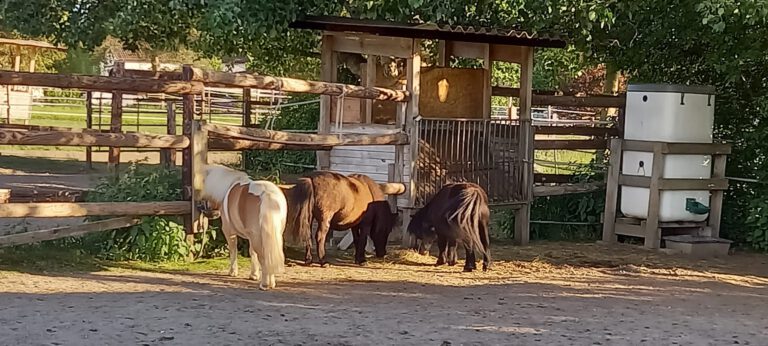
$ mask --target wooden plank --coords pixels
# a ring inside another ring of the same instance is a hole
[[[198,211],[196,207],[201,199],[199,196],[203,194],[205,174],[205,168],[207,164],[208,140],[208,132],[204,125],[205,121],[197,120],[192,122],[191,145],[190,143],[192,160],[191,164],[192,178],[191,214],[193,222],[192,228],[194,233],[204,232],[207,231],[208,221],[207,217]]]
[[[526,203],[515,211],[515,229],[514,240],[517,245],[527,245],[530,238],[530,202],[533,197],[533,165],[534,137],[531,114],[532,108],[533,66],[533,59],[534,51],[532,47],[524,47],[520,69],[520,90],[519,111],[520,116],[518,158],[517,158],[519,166],[522,167],[522,176],[519,181],[522,191],[522,196]]]
[[[619,173],[619,185],[624,186],[636,187],[645,188],[649,188],[651,185],[651,178],[646,176],[638,176],[626,175]]]
[[[619,137],[619,132],[617,128],[574,126],[534,126],[535,132],[538,135],[570,135],[587,136],[610,137]]]
[[[585,107],[608,108],[624,108],[626,103],[626,95],[593,95],[585,96],[563,95],[550,95],[551,92],[545,92],[548,94],[543,94],[544,91],[537,91],[532,97],[532,104],[539,106]],[[493,96],[512,97],[519,97],[520,89],[511,87],[493,86],[492,91]]]
[[[419,133],[414,120],[420,115],[420,104],[421,68],[422,64],[421,59],[421,40],[414,39],[412,45],[412,50],[410,59],[406,62],[406,87],[411,96],[406,113],[405,125],[410,137],[413,139],[409,144],[408,148],[402,147],[403,162],[402,163],[406,171],[410,177],[408,185],[408,205],[413,207],[416,197],[416,183],[418,176],[418,172],[416,169],[416,162],[418,161],[419,145]],[[403,232],[407,232],[404,228]]]
[[[470,42],[452,41],[452,50],[451,52],[452,56],[457,57],[477,59],[484,59],[486,50],[485,46],[489,44],[481,43]]]
[[[722,190],[711,191],[710,204],[710,210],[707,223],[710,228],[711,232],[710,236],[717,238],[719,237],[722,214],[722,208],[724,197],[724,191]],[[725,179],[726,163],[726,155],[715,155],[713,158],[713,173],[712,177],[715,179]]]
[[[523,58],[523,51],[521,46],[499,45],[493,44],[495,45],[491,45],[491,58],[493,61],[497,61],[513,63],[520,64]]]
[[[124,215],[180,215],[189,214],[192,204],[188,201],[174,201],[172,202],[109,202],[87,203],[14,203],[0,204],[0,217],[11,218],[42,217],[46,218],[59,217],[109,216]]]
[[[169,81],[121,77],[41,73],[15,72],[1,71],[0,76],[0,85],[19,85],[71,89],[77,89],[110,92],[134,92],[180,94],[202,94],[204,88],[203,83],[199,82]]]
[[[168,135],[176,135],[176,122],[175,101],[166,101],[166,131]],[[175,166],[176,162],[176,150],[166,149],[162,149],[160,154],[161,164],[162,165],[167,168],[171,168]]]
[[[358,135],[350,134],[340,135],[306,134],[267,130],[255,128],[246,128],[242,127],[212,124],[206,124],[205,127],[210,132],[226,136],[237,139],[292,145],[301,145],[305,144],[312,145],[347,146],[376,145],[403,145],[408,144],[408,136],[403,133],[378,135]]]
[[[646,237],[644,225],[627,224],[623,223],[617,223],[615,226],[615,234],[627,236],[639,237],[644,238]]]
[[[337,56],[333,50],[333,36],[329,35],[323,35],[321,43],[321,81],[326,82],[335,82],[337,71]],[[322,95],[320,98],[320,113],[318,121],[318,133],[322,135],[330,133],[332,101],[331,95]],[[325,152],[316,152],[317,170],[327,170],[330,166],[330,154]]]
[[[112,91],[110,121],[110,132],[114,133],[118,133],[122,132],[122,128],[123,102],[122,93],[118,91]],[[108,156],[108,164],[107,166],[109,171],[117,171],[120,161],[120,147],[114,146],[110,146]],[[123,77],[124,67],[124,63],[118,60],[112,70],[114,77]]]
[[[289,150],[304,151],[308,150],[317,151],[330,151],[335,147],[325,144],[300,144],[296,145],[292,144],[284,144],[278,143],[260,142],[249,140],[215,137],[209,137],[209,151],[232,151],[255,150]]]
[[[408,58],[412,50],[412,40],[407,38],[390,37],[360,34],[349,35],[344,33],[329,33],[326,35],[332,35],[334,42],[333,51],[382,56],[389,56],[403,58]]]
[[[393,161],[395,156],[394,150],[389,152],[373,151],[349,150],[343,150],[347,147],[336,147],[331,153],[331,160],[338,159],[370,160],[383,161]]]
[[[659,189],[663,174],[665,161],[660,147],[656,146],[653,154],[652,173],[650,179],[648,210],[648,215],[644,227],[645,230],[644,247],[652,249],[657,249],[660,245],[660,233],[659,224],[660,204],[661,190]]]
[[[367,58],[365,77],[365,82],[364,86],[369,87],[374,87],[376,82],[378,61],[378,56],[371,54],[369,54]],[[373,100],[365,100],[365,104],[364,123],[368,124],[372,123],[373,107]]]
[[[112,146],[142,148],[186,148],[189,144],[189,139],[183,136],[165,135],[157,135],[130,133],[73,132],[53,131],[35,131],[9,130],[0,128],[0,144],[11,145],[30,145],[53,146]]]
[[[491,78],[493,65],[492,54],[492,48],[490,44],[484,44],[483,51],[483,114],[483,119],[490,119],[491,115],[492,108],[491,101],[492,95],[492,91]]]
[[[601,139],[573,140],[535,140],[534,145],[535,149],[539,150],[578,149],[586,150],[589,149],[606,149],[608,145],[608,141],[605,139],[599,138]]]
[[[564,184],[552,186],[534,186],[533,191],[534,197],[557,196],[562,195],[584,193],[591,192],[603,189],[607,186],[601,182],[593,182],[595,183],[573,184]]]
[[[697,154],[706,155],[726,155],[731,154],[731,145],[723,143],[663,143],[662,149],[662,153],[667,154],[686,154],[699,155]]]
[[[437,55],[435,65],[439,67],[446,67],[450,61],[451,54],[450,43],[444,40],[438,40]]]
[[[725,178],[713,178],[709,179],[660,179],[659,184],[659,190],[711,190],[715,191],[720,190],[720,191],[728,189],[728,180]]]
[[[93,126],[93,95],[92,91],[86,91],[86,129],[91,130]],[[85,151],[86,151],[86,168],[90,170],[93,169],[92,151],[92,147],[88,146]]]
[[[172,81],[178,81],[182,80],[182,73],[179,71],[159,71],[143,70],[127,69],[123,72],[125,77],[138,78],[154,79]]]
[[[0,44],[22,47],[39,48],[55,50],[66,52],[67,48],[64,46],[58,45],[54,45],[50,43],[42,41],[31,40],[17,39],[4,38],[0,38]]]
[[[109,133],[109,129],[98,130],[100,129],[80,128],[76,128],[53,126],[30,125],[20,124],[8,124],[4,123],[0,125],[0,129],[6,129],[26,131],[52,131],[75,132],[84,132]]]
[[[122,217],[112,219],[86,223],[81,225],[61,227],[46,230],[42,230],[13,234],[12,235],[0,236],[0,247],[6,246],[10,246],[33,243],[69,237],[81,236],[85,234],[90,233],[122,228],[128,227],[141,223],[140,219],[132,217]]]
[[[568,183],[572,182],[576,176],[572,174],[556,174],[534,173],[534,183]]]
[[[610,141],[610,157],[606,185],[606,196],[603,217],[602,241],[612,243],[616,241],[616,215],[618,204],[619,176],[621,171],[622,140],[617,138]]]
[[[638,151],[653,152],[655,147],[659,147],[660,148],[663,143],[659,142],[642,141],[632,140],[624,140],[623,147],[623,151]]]
[[[251,96],[252,96],[250,88],[242,88],[243,102],[243,113],[242,126],[246,127],[250,127],[253,123],[252,118],[252,103]]]
[[[316,94],[330,96],[337,96],[344,95],[349,98],[356,98],[403,102],[407,102],[410,96],[407,92],[379,87],[366,87],[337,83],[330,81],[313,81],[288,78],[256,75],[244,73],[232,73],[205,71],[195,69],[194,81],[203,82],[206,86],[215,87],[249,88],[290,92]],[[330,60],[327,69],[331,69],[332,62]],[[329,72],[334,73],[335,69]]]

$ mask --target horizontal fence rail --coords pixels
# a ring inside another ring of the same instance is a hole
[[[10,203],[0,204],[0,218],[15,218],[38,217],[46,218],[61,217],[109,216],[135,215],[133,216],[148,215],[183,215],[191,213],[192,205],[190,201],[174,201],[170,202],[108,202],[86,203]]]

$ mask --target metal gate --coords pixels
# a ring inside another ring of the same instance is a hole
[[[451,182],[471,182],[479,184],[487,192],[490,203],[499,205],[510,204],[527,200],[526,191],[522,185],[523,167],[519,154],[519,121],[508,119],[449,119],[421,118],[416,121],[417,133],[419,133],[419,155],[415,166],[416,172],[416,190],[415,207],[421,207],[445,184]]]

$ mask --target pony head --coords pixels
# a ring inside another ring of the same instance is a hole
[[[373,241],[376,257],[381,258],[386,256],[387,252],[386,248],[390,234],[395,225],[398,215],[397,213],[391,213],[390,204],[386,201],[375,201],[370,203],[367,212],[370,213],[375,213],[375,221],[371,228],[370,233],[371,240]]]
[[[213,219],[220,217],[220,210],[228,193],[233,185],[237,183],[243,183],[251,181],[245,173],[219,165],[208,165],[204,169],[205,173],[201,200],[197,203],[196,208],[208,218]]]
[[[427,221],[426,214],[421,211],[425,210],[423,208],[413,216],[408,226],[408,232],[413,235],[416,239],[421,241],[418,251],[421,255],[426,255],[433,243],[437,238],[437,233],[434,226]]]

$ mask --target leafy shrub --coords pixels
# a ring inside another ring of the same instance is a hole
[[[165,217],[149,216],[143,218],[140,224],[130,227],[92,235],[82,238],[83,249],[103,259],[118,260],[165,261],[175,261],[187,258],[191,252],[199,256],[208,254],[217,250],[210,247],[204,248],[204,244],[210,239],[216,239],[216,228],[211,227],[208,232],[201,237],[197,237],[193,245],[187,244],[182,222],[179,217]],[[131,163],[127,170],[118,177],[107,178],[98,184],[95,189],[88,194],[87,200],[91,202],[104,202],[113,201],[130,202],[153,201],[176,201],[182,198],[181,176],[179,170],[169,170],[160,168],[142,169],[135,163]]]
[[[599,239],[601,232],[600,215],[604,210],[605,191],[601,189],[586,193],[539,197],[534,200],[531,207],[531,220],[537,220],[561,222],[570,222],[574,224],[546,223],[531,223],[531,239],[540,240],[567,240],[572,241],[595,240]],[[512,238],[514,234],[514,213],[510,211],[503,211],[494,216],[494,228],[497,236],[502,236]],[[604,169],[593,161],[574,176],[574,181],[583,183],[602,180],[604,175]]]
[[[246,152],[245,159],[245,166],[247,170],[254,172],[258,175],[278,177],[282,174],[294,174],[303,172],[315,166],[315,151],[289,151],[251,150]],[[319,102],[283,108],[274,123],[274,130],[316,130],[320,111]],[[291,102],[299,102],[313,100],[316,96],[299,95],[291,98]]]

